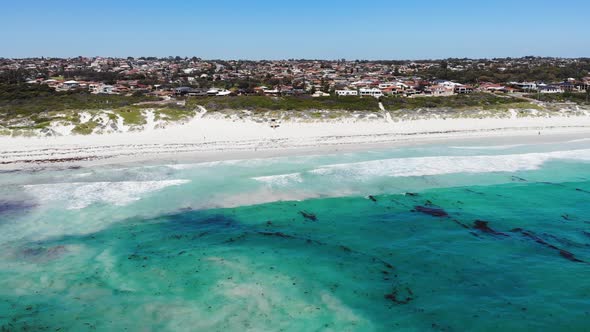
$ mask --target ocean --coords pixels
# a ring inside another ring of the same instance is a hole
[[[523,144],[487,141],[435,143],[370,151],[198,163],[165,161],[84,167],[45,168],[1,172],[0,179],[0,331],[11,331],[505,331],[590,331],[590,139],[565,140]]]

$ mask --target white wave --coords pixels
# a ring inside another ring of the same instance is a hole
[[[165,167],[177,170],[188,170],[200,168],[204,168],[222,166],[235,166],[256,168],[283,163],[287,161],[291,164],[304,164],[318,157],[317,155],[309,155],[307,156],[298,156],[296,159],[285,157],[256,158],[252,159],[232,159],[216,161],[179,164],[168,164],[163,166]],[[152,166],[156,168],[160,166]]]
[[[584,138],[582,139],[577,139],[568,141],[565,143],[576,143],[590,141],[590,138]]]
[[[524,146],[526,146],[526,144],[515,144],[511,145],[505,145],[485,146],[450,146],[451,149],[455,149],[474,150],[501,150],[514,148]]]
[[[534,170],[539,168],[546,162],[553,159],[570,159],[590,161],[590,150],[571,150],[545,153],[538,153],[503,155],[477,156],[454,156],[424,157],[389,159],[345,164],[326,165],[311,171],[315,175],[336,175],[350,177],[357,179],[380,176],[397,177],[434,175],[460,173],[512,172],[526,170]]]
[[[181,185],[190,182],[189,180],[166,180],[162,181],[134,181],[112,182],[84,182],[64,183],[25,185],[24,188],[39,200],[42,204],[59,202],[65,204],[66,209],[81,209],[95,203],[106,203],[121,206],[131,203],[140,199],[142,195],[160,190],[167,187]]]
[[[272,186],[277,185],[282,186],[294,183],[299,183],[303,182],[303,180],[300,173],[292,173],[288,174],[284,174],[269,176],[255,177],[254,180],[265,183]]]

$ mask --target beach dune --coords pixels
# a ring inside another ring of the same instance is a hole
[[[151,158],[181,154],[202,155],[213,153],[221,154],[242,153],[279,153],[291,150],[341,149],[353,149],[365,145],[391,145],[443,139],[514,136],[532,136],[590,132],[590,119],[589,115],[540,117],[419,119],[415,120],[393,121],[389,119],[369,119],[347,118],[329,121],[305,121],[293,120],[274,123],[255,121],[251,119],[229,119],[218,114],[199,116],[188,122],[159,129],[150,129],[136,132],[84,135],[72,135],[49,137],[0,137],[0,163],[3,168],[21,164],[49,163]]]

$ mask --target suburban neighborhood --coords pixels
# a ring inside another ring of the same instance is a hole
[[[96,94],[143,95],[162,97],[183,96],[231,96],[242,95],[297,96],[305,95],[313,97],[342,96],[375,97],[397,96],[412,97],[450,96],[475,92],[484,92],[501,94],[522,93],[556,94],[570,92],[586,92],[590,83],[590,60],[584,59],[541,58],[536,57],[495,59],[458,59],[413,61],[287,60],[265,61],[209,60],[176,57],[160,58],[148,57],[132,58],[77,57],[65,59],[54,58],[0,59],[0,75],[2,82],[46,85],[58,91],[85,91]],[[553,77],[547,75],[547,67],[558,70]]]

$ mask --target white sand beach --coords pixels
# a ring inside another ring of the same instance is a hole
[[[542,137],[558,134],[590,134],[590,115],[571,116],[490,118],[469,118],[431,119],[396,121],[390,118],[366,119],[347,118],[330,121],[281,121],[278,128],[272,128],[268,122],[257,122],[250,119],[232,119],[211,113],[197,116],[187,123],[175,125],[160,129],[148,128],[142,131],[105,134],[55,136],[51,137],[0,137],[0,168],[13,168],[28,165],[70,162],[99,163],[126,160],[154,159],[159,157],[206,156],[210,159],[225,159],[227,155],[239,153],[260,156],[303,150],[314,151],[318,150],[331,151],[353,149],[369,145],[389,146],[445,139],[496,137]]]

